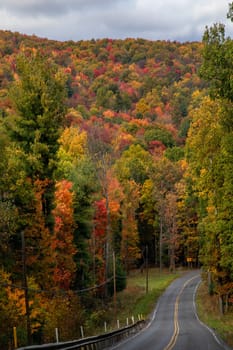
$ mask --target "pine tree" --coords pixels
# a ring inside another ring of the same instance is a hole
[[[46,224],[52,231],[53,223],[51,216],[52,205],[54,194],[54,182],[53,175],[56,168],[56,155],[58,148],[58,140],[62,124],[66,109],[65,104],[65,85],[64,76],[60,73],[58,69],[48,57],[44,57],[37,51],[31,51],[20,54],[17,59],[17,77],[10,90],[10,95],[15,111],[14,123],[11,123],[10,134],[11,138],[17,145],[24,154],[24,158],[27,176],[33,182],[39,180],[47,182],[42,201],[42,208]]]

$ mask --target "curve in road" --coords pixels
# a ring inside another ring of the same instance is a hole
[[[126,350],[200,350],[231,350],[222,341],[218,339],[214,332],[200,321],[196,313],[195,298],[196,291],[201,280],[199,271],[191,271],[174,281],[166,290],[159,300],[150,321],[144,329],[134,336],[127,339],[111,348],[111,349]]]

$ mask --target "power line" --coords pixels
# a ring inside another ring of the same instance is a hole
[[[0,282],[0,285],[4,287],[8,287],[14,289],[22,290],[35,293],[43,293],[55,295],[58,294],[67,294],[71,291],[59,290],[52,290],[36,289],[28,287],[23,286],[19,286],[11,283]],[[113,280],[113,276],[112,276],[102,283],[101,284],[86,288],[78,290],[70,290],[73,292],[78,294],[94,290],[100,288]]]
[[[57,290],[53,290],[37,289],[32,288],[23,286],[20,286],[12,283],[0,282],[0,286],[7,287],[14,289],[23,290],[23,291],[27,290],[28,292],[37,293],[43,293],[55,295],[56,294],[67,294],[70,292],[61,289]],[[73,292],[78,294],[94,290],[100,288],[109,283],[113,280],[114,277],[112,276],[102,283],[101,284],[90,287],[77,290],[70,290]],[[127,277],[115,275],[116,279],[124,279]]]

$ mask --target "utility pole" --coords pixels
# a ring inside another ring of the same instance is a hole
[[[29,300],[28,291],[27,276],[26,263],[26,259],[25,242],[24,233],[22,230],[21,234],[22,250],[22,257],[23,275],[23,284],[24,292],[25,304],[26,314],[27,332],[27,339],[28,345],[31,345],[32,341],[31,340],[31,333],[30,314]]]
[[[117,311],[116,304],[116,265],[115,252],[113,252],[113,275],[114,291],[114,306],[115,316]]]
[[[159,270],[161,275],[162,271],[162,257],[163,241],[162,243],[163,237],[163,227],[162,218],[160,215],[160,227],[159,242]]]
[[[146,245],[146,294],[148,294],[148,245]]]

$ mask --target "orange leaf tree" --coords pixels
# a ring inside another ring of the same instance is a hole
[[[51,245],[53,252],[54,257],[55,265],[53,276],[54,281],[56,285],[60,288],[67,290],[69,289],[75,273],[76,267],[75,263],[73,258],[76,252],[76,249],[74,243],[74,229],[75,227],[74,218],[72,186],[72,183],[66,180],[62,180],[56,184],[55,201],[55,209],[53,210],[53,214],[55,218],[54,234],[52,238]]]

